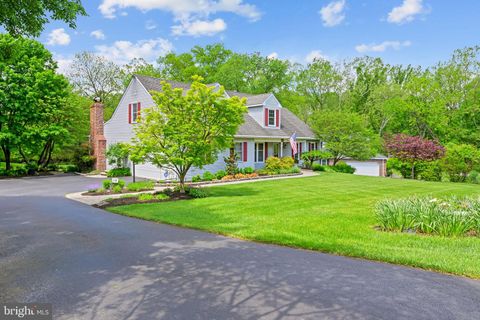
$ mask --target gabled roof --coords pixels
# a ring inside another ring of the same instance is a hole
[[[241,98],[247,98],[246,106],[255,106],[262,105],[266,99],[272,95],[269,93],[255,95],[233,91],[226,91],[228,96],[237,96]],[[163,80],[158,78],[148,76],[140,75],[135,74],[134,77],[140,81],[147,91],[162,91],[162,87],[160,83]],[[191,85],[188,83],[174,81],[168,80],[164,80],[168,83],[174,88],[179,88],[185,90],[190,89]],[[218,86],[218,83],[213,83],[211,84],[207,84],[207,86]]]
[[[308,138],[315,139],[315,135],[309,127],[309,126],[302,121],[290,111],[285,108],[281,108],[281,124],[280,129],[276,129],[266,128],[262,126],[249,115],[248,113],[244,115],[244,123],[240,127],[235,136],[238,137],[271,137],[289,139],[292,134],[296,132],[298,138]]]

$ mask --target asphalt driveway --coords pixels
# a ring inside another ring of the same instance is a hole
[[[0,302],[53,302],[55,319],[469,319],[480,319],[480,281],[392,265],[236,240],[201,232],[158,224],[116,215],[64,198],[65,193],[83,190],[95,180],[78,176],[0,180]]]

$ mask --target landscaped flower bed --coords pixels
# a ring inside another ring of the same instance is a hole
[[[429,234],[435,234],[443,236],[461,236],[465,235],[476,236],[480,236],[480,198],[464,197],[452,197],[441,199],[426,197],[410,197],[412,198],[393,200],[385,200],[378,203],[376,207],[376,212],[377,220],[382,230],[407,232]]]
[[[102,182],[102,187],[96,185],[92,185],[88,187],[88,191],[82,195],[93,195],[91,196],[100,195],[105,195],[116,194],[137,192],[154,190],[155,183],[149,180],[145,181],[133,182],[126,185],[125,181],[120,179],[114,180],[107,179]]]

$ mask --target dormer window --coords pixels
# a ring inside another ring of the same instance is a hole
[[[265,127],[274,127],[279,128],[280,126],[280,109],[271,109],[265,108],[265,121],[264,123]]]

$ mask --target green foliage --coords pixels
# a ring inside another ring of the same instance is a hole
[[[106,179],[102,181],[102,183],[103,189],[107,190],[111,190],[115,192],[116,193],[121,192],[122,190],[125,186],[125,181],[121,179],[118,179],[118,183],[113,183],[111,179]]]
[[[280,169],[275,173],[279,174],[294,174],[302,172],[300,171],[302,170],[298,167],[294,166],[294,167],[286,169],[286,168]]]
[[[441,166],[444,171],[449,175],[450,181],[457,182],[464,182],[468,174],[473,170],[478,170],[480,166],[480,151],[476,147],[472,145],[462,144],[449,144],[446,149],[445,155],[441,162]]]
[[[103,180],[102,183],[103,189],[109,190],[111,188],[112,184],[111,180],[109,179],[105,179],[107,180]]]
[[[469,173],[466,180],[469,183],[480,184],[480,174],[479,172],[474,170]]]
[[[191,167],[201,168],[216,161],[219,152],[231,146],[233,142],[233,137],[243,120],[243,115],[247,110],[245,106],[245,100],[237,97],[225,98],[225,93],[223,89],[205,85],[196,78],[188,91],[185,92],[181,89],[173,89],[169,83],[162,82],[163,92],[151,92],[155,105],[145,110],[139,124],[135,126],[134,151],[131,159],[140,159],[144,161],[149,161],[158,166],[168,167],[176,173],[179,178],[181,187],[183,188],[186,174]]]
[[[127,190],[133,192],[143,191],[148,190],[153,190],[154,188],[154,181],[146,180],[145,181],[141,181],[129,183],[127,186]]]
[[[130,147],[128,144],[124,143],[114,143],[116,144],[111,144],[108,148],[106,152],[106,157],[109,164],[114,166],[116,168],[123,168],[127,165],[126,164],[130,151]]]
[[[4,27],[7,32],[14,36],[21,36],[38,37],[43,30],[45,25],[51,20],[62,21],[70,26],[70,28],[76,28],[76,20],[78,16],[86,16],[87,14],[79,0],[63,0],[59,1],[43,0],[32,0],[27,2],[21,1],[4,1],[0,2],[0,25]]]
[[[234,153],[231,153],[228,157],[224,157],[226,172],[229,175],[233,175],[238,172],[237,157],[238,156]]]
[[[205,171],[202,176],[202,180],[205,181],[213,181],[211,180],[215,179],[215,175],[208,171]]]
[[[155,194],[154,198],[157,200],[166,200],[170,198],[167,194],[163,193],[157,193],[159,194]]]
[[[77,166],[73,164],[58,164],[57,167],[58,170],[65,173],[70,173],[77,172],[78,170]]]
[[[302,153],[301,157],[304,162],[305,166],[308,168],[312,168],[314,161],[331,159],[333,156],[330,152],[323,150],[314,150]]]
[[[312,166],[312,170],[315,171],[325,171],[325,167],[324,166],[317,163],[314,163]]]
[[[390,231],[412,231],[430,234],[437,234],[443,236],[462,236],[472,231],[478,233],[480,232],[479,226],[480,212],[480,199],[467,197],[463,198],[453,197],[442,199],[427,197],[424,198],[412,197],[411,198],[395,200],[383,200],[376,205],[376,212],[377,220],[382,229]]]
[[[131,176],[131,173],[130,168],[113,168],[115,169],[108,170],[107,173],[107,177],[118,177]]]
[[[353,174],[356,170],[356,169],[342,161],[340,161],[335,165],[330,167],[334,170],[332,171],[343,173]]]
[[[367,160],[376,154],[379,146],[378,136],[372,133],[363,117],[357,114],[349,112],[331,111],[319,111],[313,115],[310,121],[312,129],[321,141],[326,142],[326,148],[333,156],[334,164],[345,157],[349,157],[360,160]]]
[[[24,162],[42,168],[46,168],[51,160],[51,155],[56,145],[61,146],[70,139],[70,127],[75,116],[75,112],[68,102],[71,92],[68,82],[65,77],[56,73],[56,65],[50,52],[44,48],[42,44],[34,40],[25,38],[14,38],[7,34],[0,34],[0,106],[0,144],[6,164],[6,169],[9,170],[13,151],[18,152]]]
[[[215,176],[217,180],[221,180],[223,177],[227,175],[227,174],[224,170],[220,170],[216,172],[215,175]]]
[[[208,196],[208,192],[203,188],[189,188],[187,191],[188,194],[193,198],[205,198]]]
[[[424,162],[417,165],[417,177],[422,180],[429,181],[442,181],[442,170],[439,164],[439,161],[433,161],[429,162]]]
[[[396,174],[400,175],[404,178],[408,178],[411,174],[411,170],[412,164],[400,160],[396,158],[389,158],[387,161],[387,175],[390,176],[394,174]]]
[[[255,172],[254,168],[250,167],[247,167],[243,168],[241,173],[246,174],[251,174]]]
[[[202,180],[201,176],[199,174],[192,177],[192,182],[196,183],[197,182],[201,182]]]
[[[277,157],[268,157],[265,162],[265,169],[270,172],[275,172],[279,171],[282,166],[281,165],[281,159]]]
[[[293,158],[288,156],[280,159],[280,168],[283,169],[290,169],[294,167],[295,163]]]
[[[138,196],[138,200],[141,201],[147,201],[152,200],[154,199],[154,195],[149,193],[143,193],[139,195]]]

